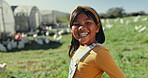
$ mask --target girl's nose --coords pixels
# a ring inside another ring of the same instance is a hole
[[[85,30],[86,27],[82,25],[80,26],[79,26],[78,30]]]

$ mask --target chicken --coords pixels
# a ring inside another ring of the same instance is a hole
[[[3,73],[6,69],[6,63],[2,63],[4,64],[0,64],[0,73]]]

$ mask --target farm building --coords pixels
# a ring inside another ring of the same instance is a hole
[[[41,15],[39,9],[35,6],[12,6],[12,10],[14,11],[14,14],[16,26],[16,31],[22,32],[26,32],[28,31],[35,30],[40,24],[41,26],[42,18],[41,20]]]
[[[69,20],[70,16],[70,14],[68,13],[63,12],[55,10],[53,10],[53,13],[56,18],[56,21],[59,22],[63,22],[65,20]]]
[[[62,21],[67,20],[69,19],[69,14],[67,13],[62,12],[54,10],[42,10],[41,13],[44,26],[45,25],[56,25],[60,22],[64,22]]]
[[[56,25],[57,21],[56,23],[56,19],[54,15],[53,16],[53,11],[51,10],[42,10],[41,12],[42,20],[42,24],[45,25]]]
[[[12,10],[8,3],[3,0],[0,0],[0,33],[4,33],[8,35],[14,34],[15,32],[15,21]]]

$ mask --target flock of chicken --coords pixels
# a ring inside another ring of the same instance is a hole
[[[133,17],[133,19],[129,20],[128,19],[124,19],[120,18],[114,19],[115,20],[111,22],[119,22],[121,24],[128,25],[133,22],[134,23],[139,22],[137,21],[142,21],[147,22],[148,20],[148,18],[147,17],[143,18],[140,16],[135,16],[137,17]],[[105,24],[103,28],[105,30],[112,28],[114,25],[110,23],[109,19],[103,19],[100,21],[104,24]],[[141,25],[139,24],[134,26],[134,30],[138,31],[139,32],[145,31],[147,28],[147,26],[145,25]]]
[[[16,38],[8,38],[0,42],[0,52],[6,52],[10,51],[14,50],[12,51],[19,49],[23,49],[24,48],[26,44],[30,44],[31,46],[32,42],[33,41],[40,45],[49,44],[51,40],[56,42],[60,42],[61,38],[62,40],[62,35],[65,33],[70,33],[72,32],[68,29],[64,30],[61,30],[55,33],[54,32],[53,39],[51,39],[49,38],[49,34],[47,34],[48,32],[44,35],[44,34],[39,36],[36,32],[36,34],[33,34],[33,40],[28,38],[27,34],[23,34],[23,33],[20,35],[19,36],[21,36],[22,37],[18,40],[16,40]],[[18,36],[19,35],[16,35],[17,38]]]
[[[0,41],[0,52],[5,52],[17,49],[21,49],[25,47],[25,44],[31,44],[32,40],[29,39],[26,34],[21,34],[21,38],[20,40],[16,40],[14,39],[8,38],[3,41]],[[35,33],[31,36],[33,36],[33,40],[38,44],[40,45],[47,44],[52,40],[48,38],[50,37],[48,37],[51,32],[49,32],[50,31],[46,31],[45,34],[41,35],[43,36],[37,36],[39,35]],[[127,20],[119,18],[115,19],[114,18],[114,22],[117,22],[118,21],[122,24],[128,25],[132,22],[136,22],[135,23],[139,21],[148,21],[148,18],[144,17],[146,18],[141,18],[141,16],[136,16],[138,17],[133,17],[133,20]],[[54,33],[53,37],[54,41],[60,41],[62,39],[62,35],[65,34],[71,33],[70,29],[66,28],[68,29],[65,29],[54,32],[51,33]],[[113,23],[112,25],[108,19],[101,19],[101,22],[106,25],[103,26],[104,31],[113,27]],[[146,30],[147,28],[147,26],[145,25],[136,25],[134,28],[136,31],[141,32]],[[51,30],[51,28],[49,29],[48,27],[48,30]]]

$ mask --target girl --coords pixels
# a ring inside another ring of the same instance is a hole
[[[107,49],[102,46],[101,44],[103,44],[105,40],[105,38],[101,23],[99,16],[95,10],[89,7],[83,6],[78,6],[72,13],[70,19],[70,27],[72,31],[72,38],[71,45],[69,51],[69,55],[71,58],[70,68],[69,74],[69,78],[101,78],[102,75],[105,71],[110,77],[111,78],[126,78],[124,74],[115,62]]]

